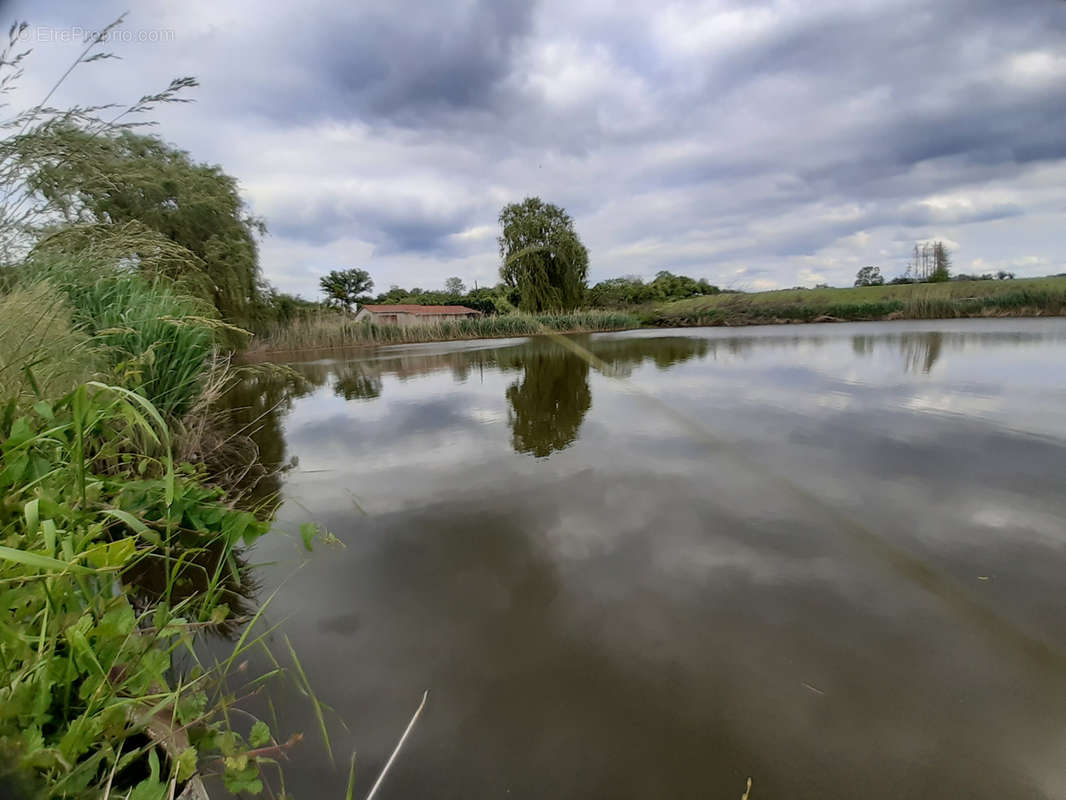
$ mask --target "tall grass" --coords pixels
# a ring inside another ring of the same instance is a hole
[[[47,284],[69,312],[70,321],[78,333],[86,337],[109,379],[144,396],[167,418],[180,418],[193,407],[203,388],[204,378],[221,334],[237,330],[219,321],[217,312],[209,303],[181,292],[170,279],[133,272],[119,264],[82,255],[32,259],[20,271],[19,282],[32,285]]]
[[[193,298],[177,294],[161,280],[149,281],[137,275],[115,274],[85,285],[67,284],[63,287],[74,312],[74,318],[92,338],[121,384],[134,389],[150,400],[166,417],[180,417],[191,408],[199,395],[215,344],[216,318],[211,306]]]
[[[219,321],[208,307],[179,293],[167,279],[142,277],[115,265],[60,260],[20,266],[12,284],[0,295],[0,529],[0,601],[9,612],[0,617],[0,747],[5,763],[14,764],[54,797],[173,797],[183,785],[198,790],[201,775],[216,772],[232,792],[261,790],[260,765],[274,761],[293,742],[279,743],[263,721],[237,731],[229,722],[235,695],[227,688],[237,657],[264,642],[251,628],[259,617],[240,550],[270,528],[269,514],[238,509],[206,468],[174,463],[174,425],[192,410],[202,413],[228,370],[215,356]],[[240,632],[241,638],[221,667],[198,663],[195,636],[204,630]],[[220,460],[199,445],[198,462],[214,465]],[[83,383],[91,375],[105,376],[114,386]],[[258,683],[270,675],[239,677]]]
[[[364,321],[357,322],[351,316],[337,312],[326,312],[299,320],[289,325],[276,327],[252,342],[252,352],[291,351],[358,346],[537,335],[546,329],[558,332],[589,332],[627,329],[640,326],[640,318],[627,312],[590,310],[565,313],[533,315],[527,314],[502,315],[408,326],[378,325]]]
[[[80,382],[91,377],[99,358],[89,345],[89,337],[75,328],[66,302],[48,284],[38,283],[0,294],[0,404],[13,399],[21,408],[42,397],[55,397],[69,392]]]
[[[1066,312],[1066,291],[1057,291],[1040,288],[1019,288],[1001,294],[978,297],[960,298],[917,297],[903,304],[903,316],[914,319],[982,316],[1025,316],[1060,315]]]

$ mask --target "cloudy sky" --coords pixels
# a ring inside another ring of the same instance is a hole
[[[569,209],[591,254],[591,279],[672,269],[743,290],[852,281],[858,266],[877,263],[889,276],[901,273],[915,240],[941,239],[953,246],[956,269],[1038,275],[1066,271],[1066,3],[1061,0],[617,0],[312,0],[299,4],[217,0],[0,1],[6,18],[28,20],[34,51],[18,97],[37,100],[77,53],[81,30],[98,29],[133,5],[112,51],[123,59],[81,67],[64,87],[59,102],[130,101],[182,74],[199,78],[194,102],[155,113],[162,136],[238,177],[249,204],[270,226],[262,247],[264,272],[279,288],[313,297],[319,275],[333,267],[364,266],[382,291],[391,284],[437,288],[451,274],[483,284],[497,281],[496,219],[503,204],[535,194]]]

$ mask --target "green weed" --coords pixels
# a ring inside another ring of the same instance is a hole
[[[239,654],[263,643],[246,629],[232,656],[219,668],[200,663],[194,643],[198,631],[219,628],[232,620],[233,581],[242,581],[239,551],[267,531],[269,524],[226,504],[219,491],[206,486],[193,467],[174,465],[170,453],[170,435],[161,415],[138,394],[98,384],[83,385],[54,404],[42,400],[24,415],[9,401],[0,422],[0,602],[7,613],[0,617],[0,747],[55,797],[98,797],[107,785],[114,796],[162,797],[207,772],[221,773],[231,791],[260,789],[259,769],[285,748],[259,719],[243,734],[231,728],[226,711],[237,699],[224,685]],[[193,666],[178,672],[179,654]]]

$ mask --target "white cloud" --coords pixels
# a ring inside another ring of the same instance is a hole
[[[1066,78],[1066,58],[1062,54],[1048,50],[1036,50],[1013,55],[1008,59],[1005,71],[1007,79],[1012,83],[1028,89],[1040,89],[1062,83]]]

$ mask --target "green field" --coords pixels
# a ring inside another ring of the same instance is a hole
[[[850,320],[917,319],[981,316],[1027,316],[1058,315],[1066,313],[1066,276],[999,281],[955,281],[933,284],[909,284],[851,288],[795,289],[750,293],[727,293],[666,303],[656,307],[646,322],[660,326],[697,325],[733,325]]]

